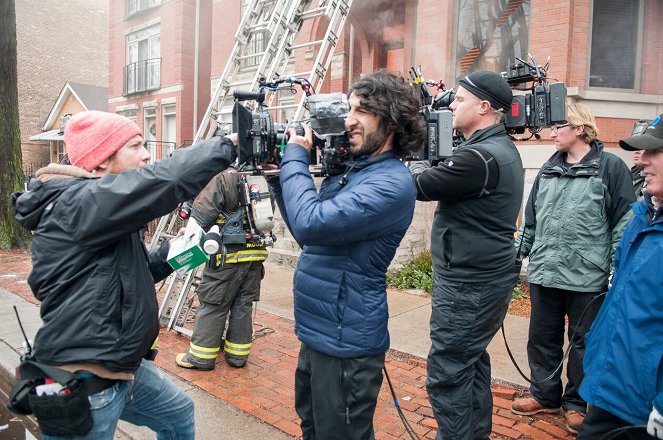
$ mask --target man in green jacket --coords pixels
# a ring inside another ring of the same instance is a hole
[[[511,411],[522,416],[544,412],[557,413],[562,408],[566,413],[567,430],[576,434],[586,414],[586,404],[578,392],[584,375],[582,365],[585,346],[585,336],[600,308],[603,297],[596,298],[607,290],[614,249],[630,217],[629,206],[635,199],[629,169],[619,157],[605,151],[599,139],[595,118],[588,107],[582,104],[573,104],[568,107],[567,123],[552,126],[551,133],[557,151],[542,167],[533,185],[526,208],[525,223],[521,229],[517,243],[521,256],[529,256],[528,276],[531,289],[531,313],[527,351],[532,378],[529,397],[516,400]],[[563,360],[564,328],[567,317],[569,324],[569,336],[571,347],[567,367],[568,383],[563,391],[560,364]]]

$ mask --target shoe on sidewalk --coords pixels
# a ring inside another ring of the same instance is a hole
[[[565,411],[566,427],[569,432],[573,434],[577,434],[584,421],[585,416],[586,415],[578,411],[572,410]]]
[[[209,371],[214,369],[214,363],[208,364],[197,364],[193,363],[187,353],[178,353],[176,357],[175,361],[177,365],[183,368],[190,369],[197,369],[203,371]]]
[[[518,415],[532,415],[540,413],[558,413],[560,410],[560,408],[553,408],[545,407],[532,397],[525,398],[521,398],[514,401],[511,408],[511,412]]]

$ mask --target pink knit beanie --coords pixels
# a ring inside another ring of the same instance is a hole
[[[97,111],[86,111],[75,114],[67,123],[64,133],[64,140],[70,163],[91,172],[121,148],[134,137],[142,135],[141,131],[135,123],[126,117],[112,113]]]

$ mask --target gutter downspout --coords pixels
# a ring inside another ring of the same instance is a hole
[[[195,22],[194,55],[194,70],[193,93],[193,137],[195,138],[197,132],[198,124],[197,116],[198,110],[198,85],[199,77],[198,79],[199,63],[199,46],[200,32],[199,28],[200,24],[200,0],[196,0],[195,13]]]

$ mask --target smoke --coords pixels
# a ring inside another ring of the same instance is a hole
[[[351,15],[354,19],[353,22],[362,28],[370,40],[381,39],[383,34],[384,28],[404,24],[405,12],[405,2],[394,0],[355,0],[351,10]]]

